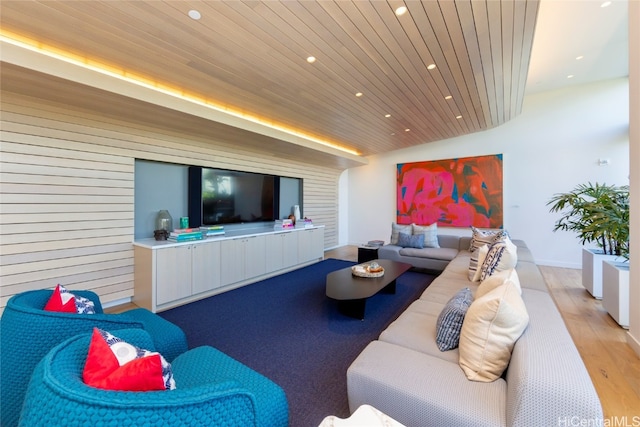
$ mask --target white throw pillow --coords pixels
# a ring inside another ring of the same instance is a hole
[[[470,281],[476,282],[480,281],[481,269],[489,249],[489,245],[482,245],[478,250],[474,251],[471,255],[469,266],[468,277]]]
[[[504,284],[508,281],[517,289],[519,294],[522,294],[521,286],[519,281],[519,277],[515,269],[510,269],[493,274],[495,275],[490,276],[481,282],[475,294],[475,299],[480,298],[488,293],[494,289]]]
[[[517,261],[517,248],[508,237],[503,240],[495,243],[490,246],[490,247],[480,269],[480,281],[484,280],[488,277],[498,272],[515,268]]]
[[[491,382],[501,377],[509,363],[513,347],[528,325],[529,317],[524,303],[517,289],[511,282],[507,282],[479,298],[476,298],[469,308],[463,322],[459,344],[459,363],[465,374],[469,380],[481,382]]]
[[[411,235],[413,234],[412,229],[413,231],[413,224],[406,225],[402,225],[394,223],[392,223],[392,230],[390,240],[390,244],[394,245],[398,245],[399,233],[402,232]]]
[[[437,223],[434,223],[428,226],[422,226],[413,224],[413,235],[417,235],[422,234],[424,235],[424,247],[439,248],[439,245],[437,235]]]

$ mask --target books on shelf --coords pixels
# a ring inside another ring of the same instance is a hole
[[[201,226],[200,229],[201,232],[204,236],[209,237],[219,235],[224,235],[225,233],[224,226],[218,225],[214,225],[216,226]]]
[[[170,233],[173,235],[181,234],[186,233],[191,233],[199,231],[199,228],[176,228]]]
[[[177,232],[173,231],[175,232],[171,232],[167,240],[175,242],[181,242],[199,240],[203,240],[203,234],[201,231],[189,232]]]
[[[274,229],[283,229],[294,228],[294,225],[293,220],[289,219],[283,219],[281,220],[276,220],[274,224]]]

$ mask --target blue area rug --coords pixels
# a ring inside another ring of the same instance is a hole
[[[271,379],[285,389],[290,407],[290,425],[296,427],[317,426],[326,415],[349,416],[346,386],[346,370],[358,354],[412,302],[417,299],[435,277],[409,270],[397,279],[396,295],[378,294],[368,300],[364,321],[346,317],[338,312],[336,302],[325,296],[325,281],[327,273],[356,264],[348,261],[328,259],[316,264],[231,291],[160,313],[162,317],[178,325],[185,331],[190,348],[206,345],[215,347]]]

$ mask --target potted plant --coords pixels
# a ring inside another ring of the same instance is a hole
[[[590,183],[577,185],[571,192],[555,194],[547,204],[550,208],[550,212],[562,212],[562,216],[556,221],[554,231],[562,230],[576,232],[582,244],[595,243],[599,249],[583,249],[583,285],[595,298],[602,298],[602,261],[606,259],[617,261],[628,258],[629,244],[629,187],[602,184]]]

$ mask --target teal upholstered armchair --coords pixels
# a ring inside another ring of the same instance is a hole
[[[87,355],[91,334],[84,334],[72,338],[54,347],[42,360],[35,369],[26,394],[19,426],[36,426],[44,419],[50,427],[74,425],[127,426],[237,426],[284,427],[288,425],[288,405],[284,391],[270,380],[212,347],[200,347],[190,350],[171,361],[176,390],[137,392],[110,391],[89,387],[82,382],[82,373]],[[153,350],[153,342],[144,330],[117,330],[118,337],[141,348]]]
[[[185,334],[179,327],[145,309],[134,309],[121,314],[105,314],[97,294],[90,291],[72,291],[75,295],[87,298],[94,302],[96,314],[63,313],[44,311],[43,308],[52,294],[52,290],[34,290],[15,295],[9,300],[0,320],[0,426],[9,427],[17,425],[20,411],[28,382],[37,363],[56,345],[69,338],[78,334],[91,332],[96,327],[111,331],[127,328],[137,328],[146,330],[152,338],[155,347],[169,362],[178,355],[187,351],[187,343]]]

